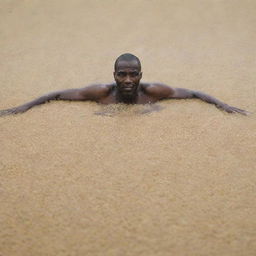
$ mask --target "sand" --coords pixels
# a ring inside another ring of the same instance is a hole
[[[116,0],[52,0],[2,0],[0,4],[0,87],[0,109],[16,106],[49,92],[69,88],[82,87],[92,83],[112,82],[113,63],[120,54],[130,51],[142,60],[143,81],[159,81],[175,87],[181,87],[203,91],[230,104],[255,113],[249,116],[225,113],[214,106],[198,100],[171,100],[158,103],[161,110],[143,115],[139,112],[148,106],[113,106],[103,107],[93,102],[53,102],[36,107],[23,114],[0,118],[0,252],[0,256],[113,255],[150,255],[154,256],[185,255],[256,255],[256,117],[256,74],[255,70],[256,50],[256,2],[247,0],[190,0],[180,1],[132,0],[128,1]],[[107,115],[96,115],[103,110]]]

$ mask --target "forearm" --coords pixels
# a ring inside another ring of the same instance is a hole
[[[194,98],[198,98],[206,102],[211,104],[215,104],[218,107],[222,107],[226,105],[225,103],[207,94],[203,93],[199,91],[193,91],[193,94]]]
[[[46,102],[53,100],[84,100],[88,99],[83,95],[83,89],[68,89],[68,90],[53,92],[42,96],[36,99],[26,103],[17,107],[3,110],[0,111],[0,116],[12,114],[22,113],[33,107],[37,105],[43,104]]]
[[[21,106],[24,106],[28,108],[28,109],[34,106],[46,103],[47,102],[52,100],[56,100],[59,99],[59,94],[58,92],[54,92],[46,95],[44,95],[36,99],[26,103]]]
[[[60,95],[58,92],[54,92],[40,97],[32,101],[26,103],[17,107],[12,108],[0,111],[0,116],[2,116],[12,114],[22,113],[37,105],[39,105],[51,100],[55,100],[59,99]]]
[[[174,99],[182,99],[197,98],[208,103],[214,104],[219,108],[229,113],[239,113],[245,115],[249,114],[249,112],[229,105],[207,94],[203,93],[199,91],[195,91],[183,88],[173,88],[165,86],[161,86],[162,91],[160,92],[164,92],[169,95],[165,98]]]
[[[0,111],[0,116],[12,114],[15,114],[24,112],[33,107],[37,105],[43,104],[49,101],[54,100],[84,100],[86,99],[82,93],[81,94],[81,89],[68,89],[68,90],[53,92],[42,96],[36,99],[14,108],[4,110]]]

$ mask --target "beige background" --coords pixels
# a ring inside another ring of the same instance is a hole
[[[210,105],[198,100],[171,100],[158,103],[163,110],[144,115],[137,113],[145,107],[139,106],[111,106],[105,107],[89,102],[54,102],[34,108],[24,114],[0,118],[0,137],[1,141],[0,168],[0,256],[69,255],[150,255],[154,256],[177,255],[256,255],[256,169],[256,122],[255,114],[247,117],[237,114],[227,114]],[[91,83],[112,81],[113,62],[123,52],[132,52],[141,59],[144,73],[144,81],[160,81],[170,85],[204,91],[232,105],[255,112],[256,80],[256,0],[224,0],[132,0],[128,1],[116,0],[46,0],[0,0],[0,87],[0,110],[21,104],[48,92],[62,89],[81,87]],[[94,114],[103,110],[113,115],[101,116]]]

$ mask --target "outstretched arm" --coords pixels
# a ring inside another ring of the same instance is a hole
[[[0,116],[5,115],[13,114],[22,113],[33,107],[37,105],[43,104],[52,100],[82,100],[83,98],[80,91],[82,90],[78,89],[69,89],[71,90],[66,90],[62,91],[54,92],[44,95],[36,99],[26,103],[17,107],[12,108],[0,111]]]
[[[155,97],[159,99],[182,99],[197,98],[202,100],[208,103],[214,104],[219,108],[229,113],[239,113],[245,115],[249,114],[250,113],[246,111],[235,107],[230,106],[227,104],[213,97],[202,92],[181,88],[174,88],[161,84],[152,84],[145,87],[148,93]]]
[[[34,100],[24,104],[17,107],[12,108],[0,111],[0,116],[12,114],[22,113],[33,107],[37,105],[43,104],[52,100],[70,100],[74,101],[93,100],[97,100],[97,98],[102,96],[106,91],[107,87],[103,85],[92,85],[84,88],[76,89],[70,89],[62,91],[53,92],[42,96]]]
[[[180,88],[176,88],[175,87],[174,92],[170,97],[171,98],[177,99],[196,98],[200,99],[203,101],[216,105],[216,107],[220,108],[229,113],[239,113],[245,115],[249,114],[249,112],[229,105],[209,95],[199,91],[194,91],[186,89]]]

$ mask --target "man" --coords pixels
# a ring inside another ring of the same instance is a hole
[[[53,100],[89,101],[94,101],[103,104],[115,104],[119,103],[132,104],[149,104],[166,99],[180,99],[197,98],[209,103],[215,104],[219,108],[224,110],[229,113],[234,113],[236,112],[241,114],[248,115],[247,111],[234,107],[228,105],[211,96],[198,91],[194,91],[181,88],[172,88],[163,84],[157,83],[140,83],[142,76],[140,60],[135,56],[129,53],[120,55],[115,62],[114,71],[114,75],[115,83],[109,84],[101,84],[93,85],[78,89],[72,89],[50,93],[36,99],[23,105],[9,109],[0,111],[0,116],[4,115],[22,113],[35,106]]]

